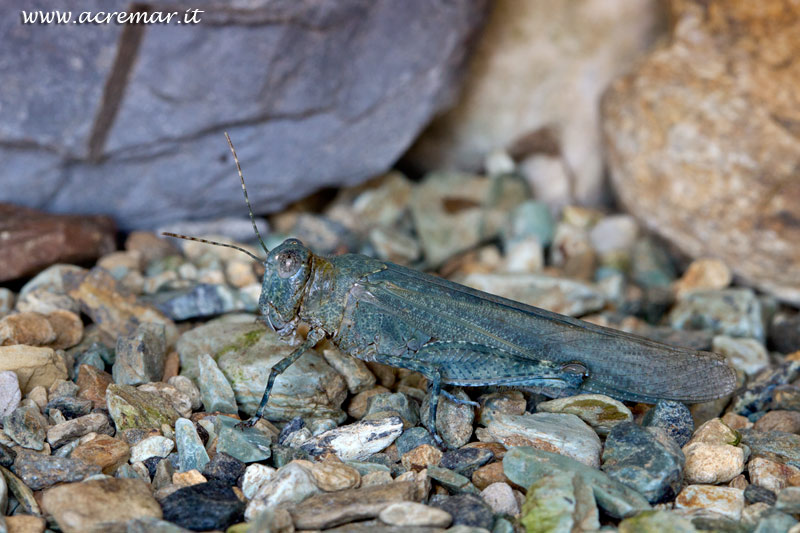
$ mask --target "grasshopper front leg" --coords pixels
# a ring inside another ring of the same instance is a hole
[[[238,429],[243,429],[252,427],[263,417],[263,413],[267,405],[270,393],[277,376],[281,374],[307,351],[312,348],[326,336],[325,332],[321,329],[313,329],[309,333],[305,341],[291,354],[274,365],[271,369],[263,395],[255,415],[246,421],[237,424]]]

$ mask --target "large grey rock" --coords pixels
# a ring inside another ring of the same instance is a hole
[[[252,2],[229,8],[223,3],[201,5],[200,24],[50,24],[43,32],[38,24],[21,24],[19,9],[7,4],[0,5],[0,48],[20,51],[0,58],[0,74],[4,81],[0,107],[8,112],[0,128],[0,199],[62,212],[112,213],[124,228],[155,226],[171,220],[239,214],[244,209],[222,130],[230,131],[250,181],[250,196],[257,212],[275,210],[324,186],[355,183],[387,169],[406,149],[432,116],[452,99],[474,35],[484,19],[487,0],[434,1],[340,0],[326,2],[302,1]],[[80,9],[94,12],[127,11],[130,2],[93,0]],[[156,3],[136,4],[154,11],[169,9]]]

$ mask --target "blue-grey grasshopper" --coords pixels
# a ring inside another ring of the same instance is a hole
[[[618,399],[652,403],[662,399],[690,403],[704,402],[731,394],[736,384],[735,373],[718,354],[675,347],[485,293],[435,276],[359,254],[324,257],[315,254],[296,239],[289,239],[272,250],[267,249],[256,226],[238,159],[228,137],[256,234],[266,255],[266,260],[229,244],[264,264],[265,271],[258,305],[262,320],[282,337],[292,337],[301,322],[311,327],[305,341],[288,357],[276,364],[271,370],[258,411],[246,424],[251,425],[261,418],[276,378],[305,352],[327,337],[342,351],[360,359],[416,371],[426,376],[430,392],[429,431],[440,442],[435,428],[436,412],[440,394],[464,404],[441,387],[507,386],[534,388],[553,397],[583,392],[602,393]],[[215,244],[222,244],[173,234],[166,235]]]

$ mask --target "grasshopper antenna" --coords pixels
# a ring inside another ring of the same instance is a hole
[[[235,149],[231,140],[227,132],[224,133],[233,156],[238,174],[240,178],[244,196],[248,209],[250,218],[255,232],[262,248],[268,256],[269,252],[257,228],[255,219],[248,196],[243,175]]]
[[[169,232],[163,232],[162,235],[177,238],[209,244],[224,247],[232,248],[246,254],[255,260],[260,263],[264,260],[241,247],[234,245],[212,241],[200,238],[187,236]]]

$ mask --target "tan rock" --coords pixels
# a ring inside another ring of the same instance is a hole
[[[780,431],[790,433],[800,433],[800,412],[794,411],[777,410],[767,412],[754,423],[753,429],[757,431]]]
[[[403,527],[434,527],[445,528],[451,524],[452,520],[452,516],[448,513],[440,509],[419,503],[413,502],[398,502],[388,506],[381,511],[379,515],[379,520],[384,523],[390,526]]]
[[[130,446],[123,441],[103,434],[100,434],[92,440],[88,442],[80,444],[74,449],[70,455],[71,458],[78,459],[100,466],[105,474],[113,474],[119,466],[128,461],[130,457]]]
[[[56,339],[49,344],[53,349],[66,349],[76,345],[80,342],[83,336],[84,329],[83,322],[77,314],[67,310],[55,310],[46,316],[47,320],[50,324],[56,335]]]
[[[687,485],[678,495],[675,501],[675,509],[704,509],[716,512],[735,520],[740,520],[744,506],[744,497],[743,490],[734,488],[709,485]]]
[[[709,484],[724,483],[730,481],[742,472],[744,468],[744,452],[741,448],[727,444],[715,444],[699,441],[685,445],[683,451],[686,460],[684,471],[685,480],[689,483],[705,483]]]
[[[472,475],[471,480],[474,486],[480,490],[483,490],[491,484],[501,482],[510,483],[510,482],[504,473],[502,462],[498,461],[479,467]]]
[[[390,392],[386,387],[379,385],[373,388],[356,394],[352,396],[347,407],[347,412],[352,418],[359,419],[363,418],[366,413],[367,406],[371,397],[380,394]]]
[[[654,231],[692,257],[719,257],[737,276],[784,301],[800,303],[800,227],[797,207],[800,203],[800,182],[796,179],[800,156],[800,136],[796,125],[800,119],[800,64],[793,60],[800,52],[797,25],[800,6],[777,0],[764,0],[759,3],[689,0],[672,2],[672,36],[633,71],[613,84],[603,100],[604,130],[612,181],[622,205]]]
[[[438,465],[443,455],[442,451],[431,445],[427,444],[423,444],[411,450],[401,456],[401,462],[404,467],[409,470],[420,471],[432,465]]]
[[[316,463],[311,467],[311,472],[317,486],[324,491],[328,492],[356,488],[360,485],[361,477],[357,470],[339,461],[324,461],[326,462]]]
[[[59,357],[53,349],[48,347],[38,347],[23,345],[13,345],[11,346],[0,346],[0,370],[12,370],[17,374],[22,392],[26,394],[39,385],[49,388],[56,379],[68,379],[67,370],[63,358]]]
[[[777,493],[786,486],[792,485],[790,479],[800,477],[800,469],[790,465],[783,464],[761,457],[752,457],[748,462],[748,471],[751,483],[773,491]]]
[[[112,375],[91,365],[82,364],[79,368],[76,384],[78,385],[79,389],[78,397],[90,400],[93,402],[95,408],[104,408],[106,404],[105,395],[107,387],[113,382]]]
[[[180,487],[184,487],[207,482],[207,478],[200,473],[196,468],[185,472],[173,472],[172,479],[173,484]]]
[[[125,245],[125,250],[138,252],[141,257],[142,262],[146,264],[154,260],[163,258],[172,255],[177,255],[181,252],[167,239],[150,232],[134,231],[129,234],[126,240]]]
[[[34,312],[26,312],[8,315],[0,319],[0,345],[14,345],[21,344],[33,346],[42,346],[50,344],[56,340],[57,335],[50,323],[44,315]]]
[[[721,260],[712,258],[700,258],[691,263],[681,278],[673,284],[673,289],[676,295],[679,296],[693,290],[704,289],[722,289],[730,285],[732,278],[731,272],[727,265]]]
[[[7,516],[6,515],[5,520],[8,533],[43,533],[46,527],[46,523],[45,519],[37,516],[18,514],[19,515]]]
[[[687,446],[692,443],[703,442],[711,444],[728,444],[733,445],[738,444],[740,437],[738,434],[718,418],[714,418],[704,423],[698,428],[694,432]]]
[[[386,471],[377,471],[373,472],[370,472],[361,477],[361,486],[364,487],[383,484],[392,482],[393,479],[390,473]],[[397,480],[400,480],[399,476]]]
[[[152,517],[160,519],[162,515],[161,507],[151,494],[149,486],[141,480],[135,479],[107,478],[76,483],[63,484],[44,491],[41,502],[44,510],[53,517],[64,533],[82,533],[110,522],[123,522],[137,518]]]
[[[730,412],[723,415],[721,419],[723,423],[729,427],[734,430],[745,429],[753,427],[753,423],[749,421],[747,417],[742,416],[735,413]]]

